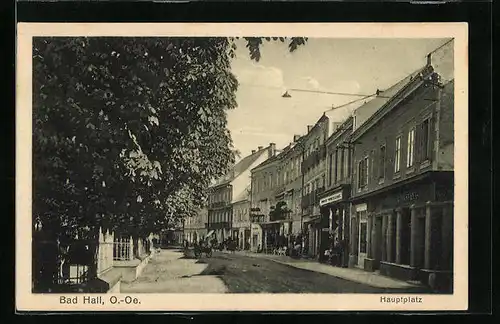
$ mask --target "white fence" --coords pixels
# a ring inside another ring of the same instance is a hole
[[[114,234],[109,232],[109,230],[103,233],[102,228],[99,232],[98,260],[97,267],[97,272],[102,273],[110,269],[113,265],[113,256],[114,238]]]
[[[123,238],[115,238],[114,242],[113,259],[115,261],[129,261],[134,259],[134,244],[132,238],[127,237],[125,238],[121,237]]]

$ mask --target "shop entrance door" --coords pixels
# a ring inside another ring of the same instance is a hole
[[[367,221],[365,220],[361,220],[359,224],[359,232],[358,253],[358,267],[360,268],[364,268],[364,261],[367,256]]]

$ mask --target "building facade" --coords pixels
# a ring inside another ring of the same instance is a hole
[[[248,194],[244,198],[239,201],[233,203],[233,218],[232,229],[233,233],[232,237],[237,239],[238,245],[241,250],[249,250],[250,248],[251,233],[250,212],[250,197],[249,193],[250,189],[250,185],[248,188]]]
[[[272,209],[275,205],[275,192],[279,180],[278,173],[278,168],[280,160],[278,156],[274,156],[260,164],[251,170],[251,212],[250,216],[251,222],[251,250],[255,252],[263,250],[267,251],[268,247],[273,245],[272,237],[267,237],[275,235],[276,229],[279,226],[270,222],[270,214]]]
[[[352,174],[352,154],[353,148],[350,142],[353,124],[353,118],[349,117],[345,122],[340,125],[327,140],[325,144],[327,157],[326,176],[325,191],[319,195],[319,205],[322,219],[322,223],[327,225],[329,235],[329,239],[326,246],[320,246],[320,252],[324,253],[325,249],[336,247],[340,258],[337,265],[347,267],[349,255],[348,250],[349,238],[350,201]]]
[[[184,237],[189,243],[193,243],[198,242],[206,237],[207,233],[208,211],[206,207],[200,208],[198,212],[195,216],[186,218],[184,226]]]
[[[429,56],[428,65],[384,92],[386,98],[380,108],[361,124],[356,125],[351,137],[351,145],[353,149],[353,175],[349,256],[349,265],[371,271],[379,269],[382,274],[405,280],[420,280],[427,283],[431,274],[446,277],[452,274],[453,216],[453,81],[444,84],[439,74],[435,72]]]
[[[209,234],[214,236],[216,240],[220,243],[228,238],[237,239],[241,231],[249,230],[250,228],[233,227],[234,207],[236,206],[239,210],[242,203],[249,195],[248,190],[251,180],[251,169],[275,155],[276,148],[274,143],[270,143],[268,147],[260,147],[234,165],[230,172],[216,181],[209,189],[208,200],[208,218],[207,227]],[[237,226],[241,225],[240,221]],[[245,223],[249,226],[249,222]]]
[[[303,149],[303,161],[301,166],[301,170],[303,177],[303,190],[301,202],[302,216],[302,234],[304,238],[303,245],[306,253],[311,257],[317,258],[321,255],[320,248],[328,245],[328,225],[321,216],[319,205],[319,197],[325,191],[326,177],[326,141],[336,128],[340,126],[339,117],[335,112],[325,112],[315,125],[308,125],[308,131],[299,143],[299,147]]]
[[[281,210],[285,210],[281,233],[288,237],[292,236],[295,237],[299,235],[301,231],[301,218],[302,178],[301,166],[302,160],[302,149],[298,144],[300,140],[300,135],[295,135],[292,143],[285,147],[279,155],[279,164],[277,169],[278,175],[277,187],[275,190],[275,196],[276,206],[280,206]]]

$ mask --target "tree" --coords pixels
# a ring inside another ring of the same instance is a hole
[[[227,128],[226,112],[237,106],[235,95],[238,83],[231,71],[231,59],[234,55],[236,47],[234,38],[117,38],[56,37],[52,38],[33,38],[33,113],[34,215],[55,237],[85,235],[95,239],[98,227],[116,229],[139,236],[166,226],[173,219],[192,215],[205,198],[207,188],[212,180],[225,174],[233,163],[237,152],[232,145],[231,135]],[[258,62],[263,38],[246,38],[250,57]],[[306,42],[304,38],[291,38],[289,45],[290,52]],[[82,228],[88,229],[87,233],[82,233]]]
[[[284,220],[291,212],[291,211],[287,206],[286,202],[283,201],[279,201],[270,212],[269,216],[271,221],[280,220]]]

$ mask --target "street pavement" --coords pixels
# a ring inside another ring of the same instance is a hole
[[[198,262],[205,262],[209,266],[201,272],[201,276],[219,276],[226,286],[229,293],[424,293],[428,292],[424,287],[389,288],[378,287],[340,278],[324,273],[302,269],[265,258],[258,258],[236,253],[227,253],[215,252],[211,258],[203,258]]]
[[[204,255],[200,260],[184,257],[182,252],[178,250],[161,250],[148,264],[138,279],[130,283],[121,283],[121,293],[378,293],[428,293],[425,288],[367,273],[361,270],[337,268],[324,265],[311,261],[294,260],[288,257],[283,257],[246,253],[232,253],[215,251],[210,259]]]
[[[154,256],[137,279],[130,283],[121,283],[121,293],[226,293],[227,289],[223,281],[216,276],[197,276],[207,268],[207,264],[199,263],[194,259],[187,259],[183,258],[183,253],[175,250],[163,250]]]

